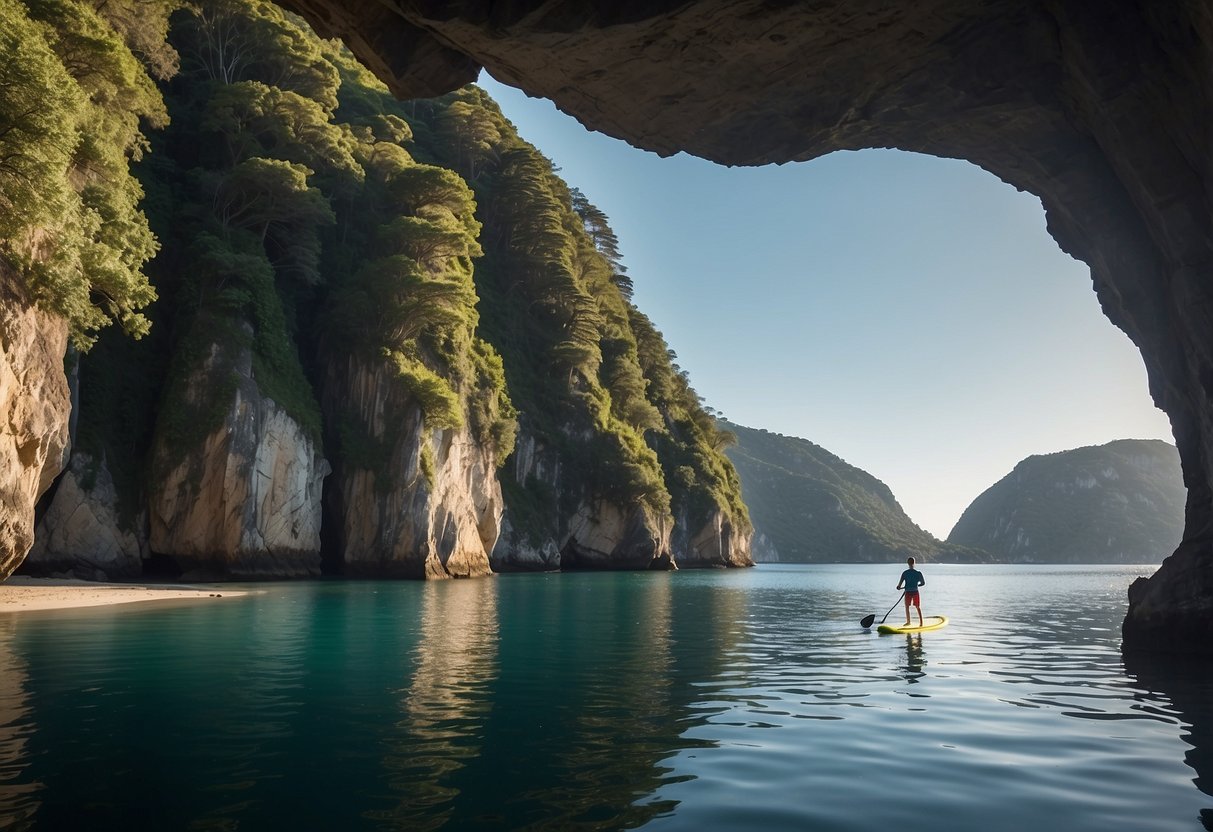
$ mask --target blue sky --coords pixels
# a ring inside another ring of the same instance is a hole
[[[552,159],[565,179],[608,215],[635,286],[635,302],[662,331],[701,397],[735,423],[808,439],[886,482],[913,521],[943,539],[969,503],[1026,457],[1126,438],[1173,439],[1168,419],[1150,400],[1141,354],[1100,311],[1087,266],[1063,254],[1046,231],[1041,202],[969,163],[888,150],[836,153],[810,162],[758,168],[727,168],[682,154],[665,159],[586,129],[545,100],[533,99],[482,74],[481,82],[525,138]]]

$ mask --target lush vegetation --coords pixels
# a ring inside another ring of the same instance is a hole
[[[977,497],[960,518],[947,539],[952,543],[985,549],[1000,561],[1058,563],[1106,562],[1155,563],[1172,554],[1183,536],[1186,493],[1176,447],[1158,440],[1121,440],[1102,445],[1031,457],[1019,463],[1012,472]]]
[[[329,319],[318,325],[328,332],[330,344],[349,345],[364,362],[386,361],[410,399],[420,407],[430,428],[469,427],[480,442],[492,448],[500,465],[513,449],[517,415],[505,390],[505,375],[500,355],[478,333],[478,299],[473,279],[474,261],[482,255],[474,195],[463,179],[453,170],[417,161],[406,147],[413,145],[412,106],[397,101],[345,52],[330,45],[326,54],[339,73],[337,120],[349,127],[356,159],[366,176],[359,190],[339,200],[338,233],[326,248],[326,272],[334,283]]]
[[[245,347],[252,352],[252,374],[261,393],[282,405],[315,440],[325,436],[337,454],[348,444],[348,464],[380,470],[384,437],[371,437],[352,412],[337,409],[325,431],[315,388],[321,360],[339,361],[346,352],[368,365],[383,365],[433,429],[470,425],[502,458],[510,452],[514,423],[499,357],[478,336],[472,261],[480,254],[472,193],[455,172],[416,162],[406,148],[412,132],[385,91],[336,45],[319,39],[298,20],[268,3],[231,2],[196,7],[175,17],[172,40],[182,57],[181,70],[166,91],[173,124],[157,144],[158,156],[142,170],[152,196],[153,220],[166,237],[166,255],[153,264],[158,283],[172,296],[173,357],[159,414],[161,446],[184,453],[218,423],[238,381],[235,364]],[[204,364],[206,380],[195,377]]]
[[[720,426],[690,385],[687,374],[674,363],[676,356],[647,317],[633,306],[630,317],[631,325],[637,340],[639,358],[648,387],[648,397],[661,414],[664,430],[653,433],[652,441],[662,462],[665,478],[674,497],[676,516],[700,517],[717,508],[725,513],[741,533],[748,534],[751,529],[748,510],[742,499],[741,483],[736,468],[724,452],[738,441],[736,435]]]
[[[743,492],[757,532],[767,536],[782,562],[883,562],[913,556],[922,560],[990,560],[985,554],[940,542],[909,519],[884,483],[807,440],[724,423],[739,441],[727,452],[740,473]]]
[[[163,449],[161,463],[175,464],[220,424],[237,390],[252,382],[345,465],[385,474],[387,451],[406,414],[393,412],[376,432],[335,382],[352,363],[384,374],[430,429],[466,427],[503,465],[520,429],[559,460],[562,487],[536,481],[507,484],[507,502],[534,538],[554,538],[577,503],[596,498],[643,508],[658,521],[698,521],[719,509],[741,533],[749,529],[735,471],[722,452],[730,436],[716,427],[658,332],[632,304],[631,282],[606,215],[558,176],[550,161],[520,137],[484,92],[473,86],[436,100],[398,102],[337,43],[320,40],[296,17],[265,1],[222,0],[180,7],[170,0],[0,1],[4,63],[0,68],[0,256],[20,272],[39,302],[69,319],[76,344],[89,348],[110,319],[132,335],[152,334],[139,344],[106,333],[79,365],[82,405],[80,447],[106,459],[126,494],[136,495],[154,445]]]
[[[623,505],[642,504],[667,521],[679,515],[691,523],[703,522],[708,511],[723,510],[743,535],[750,530],[735,471],[721,450],[729,438],[716,428],[661,337],[632,303],[632,284],[607,217],[578,190],[567,185],[540,151],[521,139],[486,93],[472,86],[438,100],[414,103],[412,113],[418,154],[456,169],[476,191],[485,257],[476,267],[475,280],[482,304],[482,333],[503,355],[509,388],[523,427],[541,446],[557,452],[565,476],[584,486],[584,492]],[[507,501],[533,520],[530,531],[556,537],[560,518],[567,517],[575,491],[558,491],[533,482],[507,489]]]
[[[148,149],[143,129],[163,127],[169,117],[152,77],[166,78],[174,71],[176,55],[163,39],[173,0],[25,0],[0,0],[0,258],[19,275],[38,304],[67,318],[74,345],[89,348],[97,331],[113,321],[134,337],[146,334],[149,323],[141,311],[156,296],[142,268],[156,251],[156,242],[139,207],[143,192],[129,165]]]

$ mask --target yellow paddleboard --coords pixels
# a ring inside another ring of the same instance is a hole
[[[885,623],[878,626],[878,632],[887,634],[904,633],[913,633],[939,629],[948,625],[948,618],[945,616],[928,616],[923,618],[923,625],[919,626],[915,624],[908,626],[900,624]]]

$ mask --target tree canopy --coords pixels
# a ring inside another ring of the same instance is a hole
[[[148,144],[143,129],[163,127],[168,122],[164,102],[148,72],[169,73],[172,69],[172,50],[150,46],[172,8],[168,3],[139,3],[139,24],[135,26],[134,3],[117,3],[107,12],[130,25],[121,28],[150,63],[144,64],[119,32],[93,5],[77,0],[1,0],[0,5],[0,256],[22,276],[37,302],[68,320],[73,343],[85,349],[95,341],[95,332],[114,321],[135,337],[146,333],[149,323],[142,311],[156,296],[142,269],[158,247],[139,205],[144,190],[130,171],[130,162],[141,157]]]

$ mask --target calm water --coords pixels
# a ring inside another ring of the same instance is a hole
[[[492,830],[1024,830],[1199,830],[1213,826],[1213,680],[1206,667],[1125,666],[1118,648],[1126,585],[1151,567],[925,567],[924,612],[951,615],[951,627],[917,636],[881,636],[859,629],[858,619],[893,604],[900,565],[882,566],[765,566],[747,571],[506,576],[464,582],[285,584],[247,598],[88,612],[0,616],[0,828],[51,830]]]

